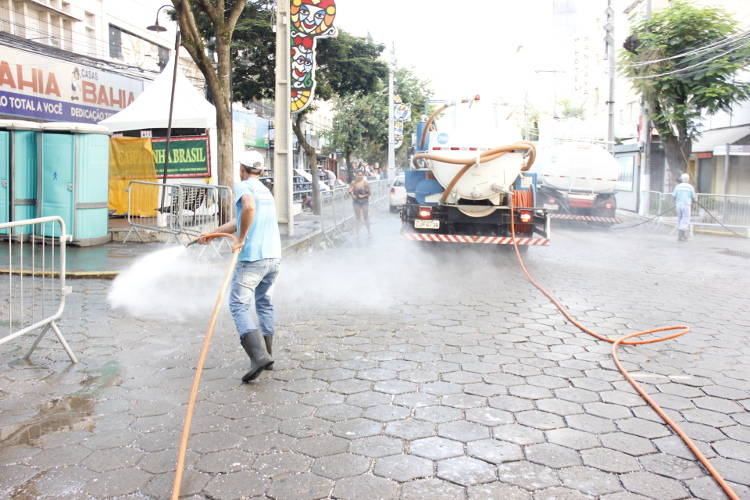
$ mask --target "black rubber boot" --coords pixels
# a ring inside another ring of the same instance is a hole
[[[266,349],[270,357],[271,355],[272,357],[273,335],[273,334],[269,335],[264,335],[263,338],[265,342]],[[274,360],[272,359],[270,364],[265,368],[272,371],[273,367]]]
[[[253,380],[259,376],[262,371],[273,363],[273,360],[266,350],[265,343],[259,330],[255,329],[247,332],[241,340],[241,344],[251,360],[251,365],[250,369],[242,378],[242,382],[246,383]]]

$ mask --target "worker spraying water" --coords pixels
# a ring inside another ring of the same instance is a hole
[[[281,245],[275,202],[271,192],[259,179],[264,169],[264,157],[256,151],[245,151],[240,158],[240,182],[234,186],[237,218],[217,228],[214,233],[200,235],[197,241],[201,244],[207,244],[213,235],[221,233],[236,234],[237,239],[232,245],[234,252],[239,252],[231,283],[229,302],[230,311],[240,337],[240,342],[251,361],[250,368],[242,378],[243,384],[253,380],[273,364],[272,349],[275,330],[274,308],[272,302],[272,292],[280,269]],[[257,325],[251,311],[254,302],[258,320]]]

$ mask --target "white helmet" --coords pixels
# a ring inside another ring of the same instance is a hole
[[[239,163],[243,166],[259,170],[263,170],[265,162],[264,158],[260,152],[253,150],[247,150],[240,155]]]

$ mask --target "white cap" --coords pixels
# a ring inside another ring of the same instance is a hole
[[[680,179],[682,182],[686,182],[689,181],[689,175],[687,173],[683,173],[680,177]]]
[[[252,150],[247,150],[240,155],[239,163],[244,166],[260,170],[264,169],[265,160],[262,154],[256,151]]]

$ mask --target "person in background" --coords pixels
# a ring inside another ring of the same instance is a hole
[[[357,172],[356,179],[351,184],[348,191],[353,200],[353,205],[355,213],[355,237],[359,239],[359,231],[361,223],[361,219],[363,219],[368,231],[368,237],[371,237],[369,214],[370,185],[365,176],[364,171],[360,170]]]
[[[691,214],[691,207],[692,203],[697,197],[694,188],[689,182],[689,174],[683,173],[680,178],[682,182],[675,187],[673,194],[675,201],[678,219],[678,241],[688,241],[689,226]]]
[[[237,233],[237,239],[233,246],[233,251],[240,251],[232,279],[229,301],[229,308],[240,337],[240,342],[251,361],[250,369],[242,378],[242,382],[246,383],[258,377],[263,370],[270,368],[274,361],[271,355],[275,325],[274,310],[271,299],[274,285],[280,270],[281,244],[275,201],[270,191],[259,179],[264,169],[264,158],[258,151],[245,151],[240,160],[240,182],[234,186],[237,219],[221,226],[212,233]],[[203,233],[198,238],[199,244],[207,244],[209,234]],[[251,313],[253,301],[258,320],[256,324]]]

